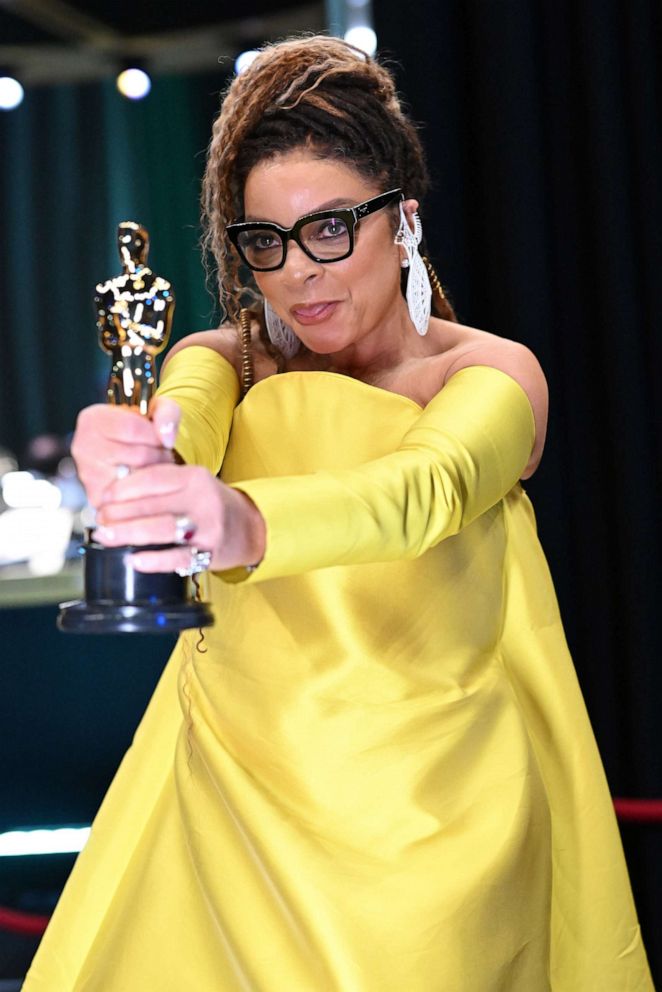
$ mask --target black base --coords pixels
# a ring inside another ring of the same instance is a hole
[[[176,606],[160,606],[153,604],[140,605],[91,603],[79,600],[61,604],[57,624],[60,630],[67,633],[92,633],[96,634],[117,633],[171,633],[190,628],[200,628],[213,625],[214,618],[207,604],[193,601]]]
[[[61,604],[57,625],[61,631],[69,633],[175,633],[183,629],[213,626],[214,618],[209,605],[189,598],[189,580],[174,573],[142,573],[135,570],[129,560],[130,553],[142,550],[164,550],[178,545],[127,546],[116,548],[107,548],[89,541],[83,548],[85,556],[85,599]]]

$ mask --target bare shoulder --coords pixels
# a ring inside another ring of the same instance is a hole
[[[478,329],[458,325],[449,332],[456,338],[445,353],[444,385],[450,377],[461,369],[476,365],[483,365],[495,368],[509,375],[522,387],[530,402],[535,422],[536,434],[531,457],[521,478],[527,479],[534,473],[541,459],[546,436],[549,398],[546,379],[536,355],[524,344]]]
[[[240,330],[229,323],[212,330],[195,332],[181,339],[169,350],[164,362],[164,367],[173,355],[188,347],[195,346],[207,347],[214,351],[231,363],[240,381],[242,376],[242,351]],[[276,371],[276,363],[267,353],[260,337],[259,324],[255,319],[251,327],[251,349],[256,382]]]
[[[174,355],[188,347],[195,346],[207,347],[220,355],[232,364],[239,375],[240,363],[240,344],[237,330],[232,324],[225,324],[216,329],[194,332],[176,342],[169,350],[164,361],[164,367]]]

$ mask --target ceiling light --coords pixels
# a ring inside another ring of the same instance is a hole
[[[238,75],[247,69],[260,53],[256,50],[247,50],[238,55],[235,61],[235,73]]]
[[[151,80],[148,74],[144,70],[134,67],[126,69],[119,74],[116,82],[117,88],[122,95],[131,100],[139,100],[144,98],[151,90]]]
[[[23,102],[24,92],[22,85],[15,78],[8,76],[0,76],[0,110],[13,110]]]
[[[366,25],[357,25],[347,30],[344,36],[345,41],[371,56],[375,54],[377,47],[377,38],[373,29]]]

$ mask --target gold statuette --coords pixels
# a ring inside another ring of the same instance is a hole
[[[112,356],[112,365],[108,383],[108,403],[135,407],[145,415],[156,387],[155,356],[167,346],[171,330],[175,301],[171,285],[167,280],[155,275],[147,265],[149,246],[149,235],[145,228],[134,222],[127,221],[120,224],[118,230],[118,248],[123,267],[123,273],[96,286],[95,306],[101,347]]]
[[[144,227],[134,222],[122,222],[118,229],[118,246],[123,269],[121,274],[97,286],[95,300],[101,347],[112,357],[112,364],[107,390],[108,402],[115,405],[125,405],[146,416],[156,387],[155,356],[166,347],[171,329],[175,301],[171,284],[148,269],[149,234]],[[60,630],[72,633],[172,633],[192,627],[202,628],[214,624],[213,614],[208,604],[191,597],[187,577],[174,573],[140,573],[131,564],[131,554],[141,550],[163,550],[179,546],[150,544],[118,547],[105,547],[95,542],[90,533],[83,549],[85,561],[84,578],[84,599],[62,604],[57,622]]]

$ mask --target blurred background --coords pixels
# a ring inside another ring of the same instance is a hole
[[[173,644],[168,637],[70,638],[55,631],[57,603],[80,594],[79,542],[86,517],[85,500],[68,450],[77,410],[103,398],[109,360],[98,347],[92,300],[96,283],[120,272],[115,233],[120,220],[139,220],[151,233],[150,266],[173,283],[177,299],[173,338],[219,324],[220,309],[206,288],[198,240],[199,183],[220,91],[255,46],[306,30],[346,35],[390,62],[426,145],[435,187],[421,212],[431,256],[462,321],[526,343],[539,356],[550,383],[550,435],[541,468],[527,484],[557,590],[568,639],[618,810],[635,895],[653,970],[662,976],[662,759],[658,714],[662,695],[660,611],[662,402],[659,279],[662,272],[661,204],[662,12],[655,0],[413,0],[244,1],[240,17],[235,5],[190,0],[185,4],[55,0],[0,0],[0,530],[0,992],[18,989],[48,917]]]

